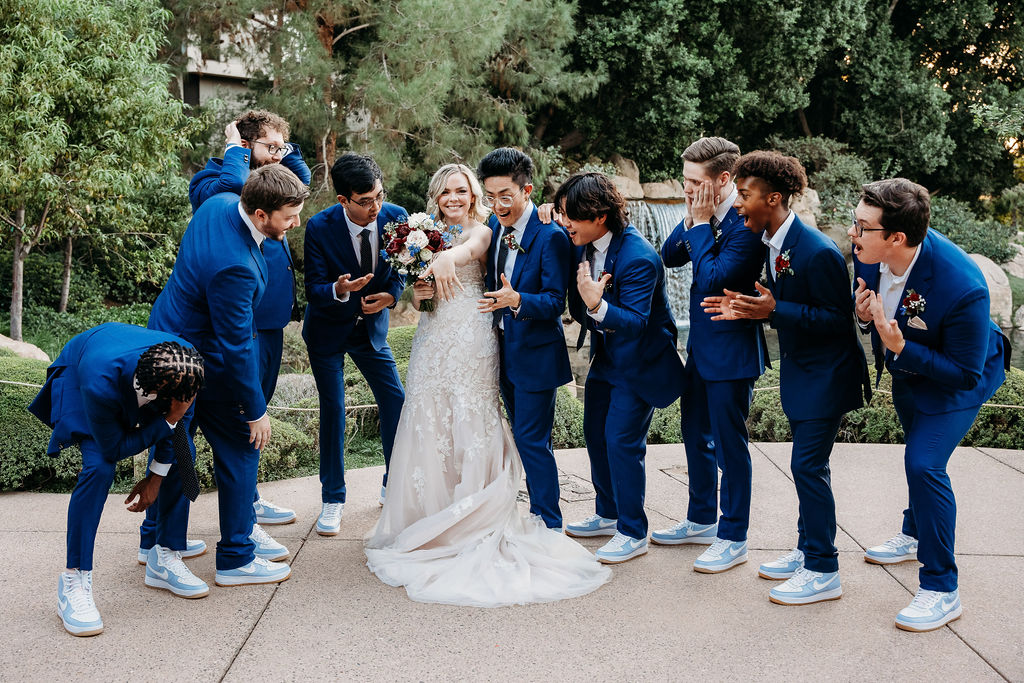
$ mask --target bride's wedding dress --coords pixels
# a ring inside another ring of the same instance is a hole
[[[591,553],[569,537],[545,527],[541,519],[519,509],[516,500],[522,472],[519,456],[499,403],[498,372],[498,344],[490,314],[476,311],[484,289],[480,263],[476,262],[456,269],[464,288],[452,301],[436,301],[436,311],[422,315],[412,344],[407,381],[407,393],[392,453],[385,502],[377,527],[366,542],[367,566],[386,584],[405,587],[410,598],[417,601],[486,607],[549,601],[579,596],[595,590],[610,578],[611,570],[599,564]]]

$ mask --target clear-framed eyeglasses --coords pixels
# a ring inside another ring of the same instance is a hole
[[[252,143],[262,145],[266,147],[268,152],[271,156],[279,156],[283,157],[293,151],[294,147],[289,143],[285,143],[283,146],[258,140],[256,140]]]
[[[503,208],[508,208],[512,206],[515,199],[515,195],[501,195],[497,197],[485,194],[481,200],[484,206],[488,208],[493,208],[496,206]]]
[[[365,209],[369,209],[376,205],[382,205],[385,201],[387,197],[387,191],[382,189],[376,196],[369,198],[365,198],[357,201],[353,200],[349,200],[353,203]]]
[[[888,231],[884,228],[869,228],[863,227],[863,225],[857,218],[854,210],[851,211],[852,224],[857,237],[862,237],[864,232],[877,231]]]

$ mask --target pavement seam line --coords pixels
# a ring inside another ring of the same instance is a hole
[[[970,447],[975,451],[1001,465],[1003,465],[1019,473],[1024,474],[1024,470],[1019,469],[1013,465],[1010,464],[984,451],[982,447]]]
[[[222,683],[233,667],[235,662],[261,621],[265,613],[274,599],[283,582],[280,582],[274,585],[272,592],[270,596],[254,621],[252,626],[239,646],[217,682]],[[306,541],[313,530],[315,524],[315,520],[307,530],[306,535],[301,538],[300,546],[291,556],[290,566],[295,563],[304,547]]]

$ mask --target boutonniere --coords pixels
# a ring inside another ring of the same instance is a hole
[[[926,303],[925,298],[912,289],[909,289],[900,306],[899,313],[905,316],[909,316],[908,326],[916,329],[927,330],[926,323],[919,317],[925,311]]]
[[[792,277],[795,273],[791,266],[791,250],[786,250],[776,257],[775,262],[775,276],[777,280],[782,276],[787,275]]]
[[[526,252],[524,248],[519,244],[515,237],[514,232],[510,232],[502,238],[510,250],[513,250],[525,254]]]
[[[718,242],[722,234],[722,230],[719,224],[712,224],[713,240],[716,244]]]
[[[610,278],[605,285],[604,290],[610,293],[613,289],[613,282]],[[598,279],[600,279],[607,275],[611,276],[610,271],[602,270]]]

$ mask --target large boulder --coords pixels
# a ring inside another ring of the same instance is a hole
[[[1014,315],[1013,322],[1015,328],[1020,329],[1024,329],[1024,304],[1017,309]]]
[[[990,294],[990,318],[1002,327],[1010,327],[1013,321],[1012,294],[1007,275],[1000,266],[994,263],[991,259],[979,254],[970,254],[972,258],[982,271],[987,283]]]
[[[653,183],[644,183],[641,185],[644,197],[648,199],[680,199],[684,198],[681,184],[677,181],[671,180]]]
[[[26,342],[16,341],[4,335],[0,334],[0,348],[6,349],[23,358],[30,358],[45,361],[49,363],[51,360],[47,354],[36,346]]]
[[[804,224],[813,227],[818,227],[817,216],[820,206],[820,199],[816,190],[810,188],[806,188],[803,192],[791,198],[790,208],[794,211]]]
[[[640,182],[640,176],[637,164],[632,160],[615,153],[611,156],[610,160],[616,170],[617,175],[630,179],[638,183]]]
[[[644,190],[640,183],[634,179],[619,175],[615,175],[611,177],[613,183],[626,200],[639,200],[644,198]]]
[[[1009,274],[1020,278],[1024,278],[1024,246],[1016,243],[1009,244],[1015,250],[1015,256],[1009,261],[1002,266]]]

